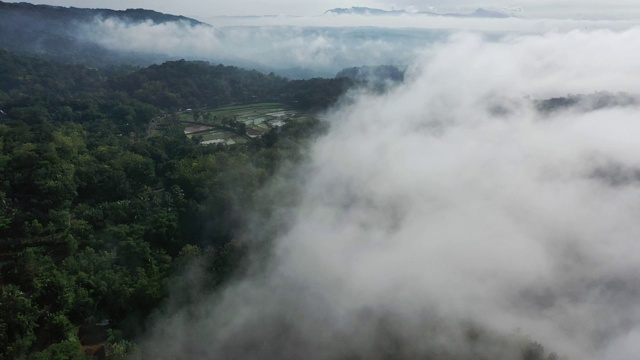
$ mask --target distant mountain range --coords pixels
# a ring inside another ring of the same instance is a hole
[[[97,18],[107,19],[114,18],[129,24],[151,22],[155,24],[178,23],[185,26],[208,25],[187,17],[165,14],[150,10],[140,9],[130,9],[121,11],[105,9],[71,8],[45,5],[35,5],[27,3],[9,3],[0,1],[0,49],[6,49],[21,54],[29,55],[62,62],[82,63],[98,67],[121,63],[141,65],[146,65],[156,62],[167,60],[166,56],[150,54],[137,54],[111,51],[87,39],[83,35],[82,27],[92,23]]]
[[[373,8],[363,7],[352,7],[350,8],[337,8],[331,9],[326,11],[325,14],[336,14],[341,15],[345,14],[352,15],[368,15],[377,16],[400,15],[408,13],[403,10],[385,10]]]
[[[510,17],[512,15],[502,12],[480,8],[470,13],[448,13],[426,12],[408,12],[404,10],[385,10],[373,8],[361,7],[352,7],[350,8],[337,8],[326,11],[325,14],[348,15],[380,16],[416,15],[444,16],[447,17],[470,18],[505,18]]]

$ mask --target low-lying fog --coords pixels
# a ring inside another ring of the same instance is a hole
[[[254,217],[247,221],[248,237],[260,238],[261,229],[279,227],[266,269],[235,281],[221,293],[203,297],[198,305],[162,318],[147,341],[154,358],[252,358],[275,359],[395,358],[476,359],[515,359],[524,338],[538,341],[548,349],[577,360],[636,360],[640,354],[640,221],[640,110],[636,105],[594,107],[578,105],[554,112],[539,112],[535,100],[600,92],[640,94],[640,29],[624,31],[594,30],[539,35],[512,35],[490,40],[478,34],[456,34],[420,52],[411,63],[403,84],[382,95],[356,91],[324,116],[332,124],[329,133],[313,143],[308,160],[296,173],[301,185],[274,184],[269,190],[274,198],[297,190],[300,198],[289,208],[274,208],[270,218]]]
[[[201,25],[191,26],[186,23],[155,24],[151,22],[127,23],[114,18],[98,19],[91,23],[79,25],[78,35],[85,40],[97,43],[111,50],[165,55],[170,58],[182,58],[207,61],[256,69],[267,72],[273,71],[284,76],[305,78],[317,76],[332,77],[343,68],[367,65],[394,65],[402,67],[409,65],[424,48],[443,41],[452,34],[461,31],[472,31],[481,33],[490,41],[527,34],[562,33],[580,30],[612,29],[616,31],[623,31],[638,25],[639,21],[586,21],[512,18],[499,19],[439,17],[422,15],[382,16],[338,15],[325,15],[312,17],[277,16],[273,17],[220,17],[205,19],[214,26]]]

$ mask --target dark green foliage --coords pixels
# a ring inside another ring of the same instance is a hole
[[[0,291],[0,358],[7,359],[15,359],[22,358],[35,342],[36,338],[35,333],[38,310],[28,297],[17,286],[9,284],[10,285],[3,285]]]
[[[220,65],[214,66],[204,62],[189,62],[182,60],[152,66],[114,80],[110,83],[114,90],[126,92],[131,97],[164,109],[193,108],[208,106],[212,107],[237,102],[250,102],[255,101],[278,100],[279,95],[287,82],[285,79],[270,75],[265,75],[256,71],[249,71],[234,67]]]
[[[309,110],[317,110],[326,108],[334,104],[338,99],[342,95],[355,84],[352,79],[344,78],[327,79],[317,78],[306,80],[300,80],[292,81],[288,84],[284,95],[282,101],[298,108]]]
[[[80,352],[80,342],[75,336],[70,338],[50,345],[44,350],[30,355],[30,359],[37,360],[85,360],[90,359]]]
[[[43,100],[53,97],[57,98],[84,95],[94,96],[100,93],[103,79],[98,71],[82,65],[68,65],[56,64],[32,58],[19,56],[0,48],[0,90],[6,92],[13,92],[11,100],[17,102],[16,107],[21,103],[28,106],[29,98],[36,98]],[[55,110],[64,112],[69,109],[59,108]],[[18,92],[24,96],[16,96]],[[38,109],[42,112],[42,106]]]
[[[190,108],[214,107],[236,103],[279,101],[295,107],[307,110],[318,110],[334,104],[340,96],[354,83],[348,78],[330,79],[317,79],[290,81],[272,74],[266,75],[256,71],[249,71],[232,66],[214,65],[204,62],[192,62],[181,60],[152,66],[117,78],[109,82],[114,91],[126,92],[131,97],[166,110],[172,110]],[[194,116],[198,115],[194,110]]]
[[[168,109],[164,100],[179,108],[198,101],[238,102],[273,95],[290,84],[288,80],[236,68],[180,61],[135,71],[125,76],[102,73],[85,67],[53,64],[0,50],[0,235],[0,278],[2,282],[0,301],[0,358],[23,359],[82,359],[77,328],[109,319],[109,327],[119,336],[113,339],[116,358],[136,348],[129,342],[144,330],[148,318],[164,304],[170,287],[191,264],[201,264],[202,278],[198,285],[202,291],[212,291],[240,270],[247,248],[237,238],[244,214],[256,206],[256,195],[284,159],[296,161],[301,158],[300,142],[323,129],[316,120],[302,120],[239,146],[201,146],[186,137],[178,123],[153,132],[147,131],[150,120],[166,115],[158,106]],[[245,132],[240,123],[233,123],[234,131]],[[302,83],[295,83],[302,92]]]

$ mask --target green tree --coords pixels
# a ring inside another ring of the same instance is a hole
[[[35,332],[38,313],[37,309],[28,297],[15,285],[3,285],[0,289],[0,358],[7,359],[21,359],[25,358],[28,351],[35,342],[36,338]]]
[[[83,354],[82,355],[80,342],[75,335],[68,339],[53,344],[49,346],[44,350],[33,354],[29,357],[34,360],[86,360],[90,359]]]

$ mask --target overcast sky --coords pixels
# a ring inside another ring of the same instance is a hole
[[[400,8],[418,10],[469,11],[479,7],[500,9],[505,8],[523,8],[523,16],[584,19],[628,19],[640,17],[640,3],[636,0],[563,0],[559,1],[545,0],[487,0],[483,1],[465,0],[397,0],[393,1],[371,0],[330,0],[322,1],[288,0],[273,0],[269,1],[257,0],[184,0],[180,1],[156,0],[37,0],[33,2],[62,6],[120,9],[133,8],[145,8],[168,13],[188,16],[201,19],[224,15],[270,15],[275,14],[298,15],[318,15],[331,8],[342,7],[361,6],[388,9]]]

